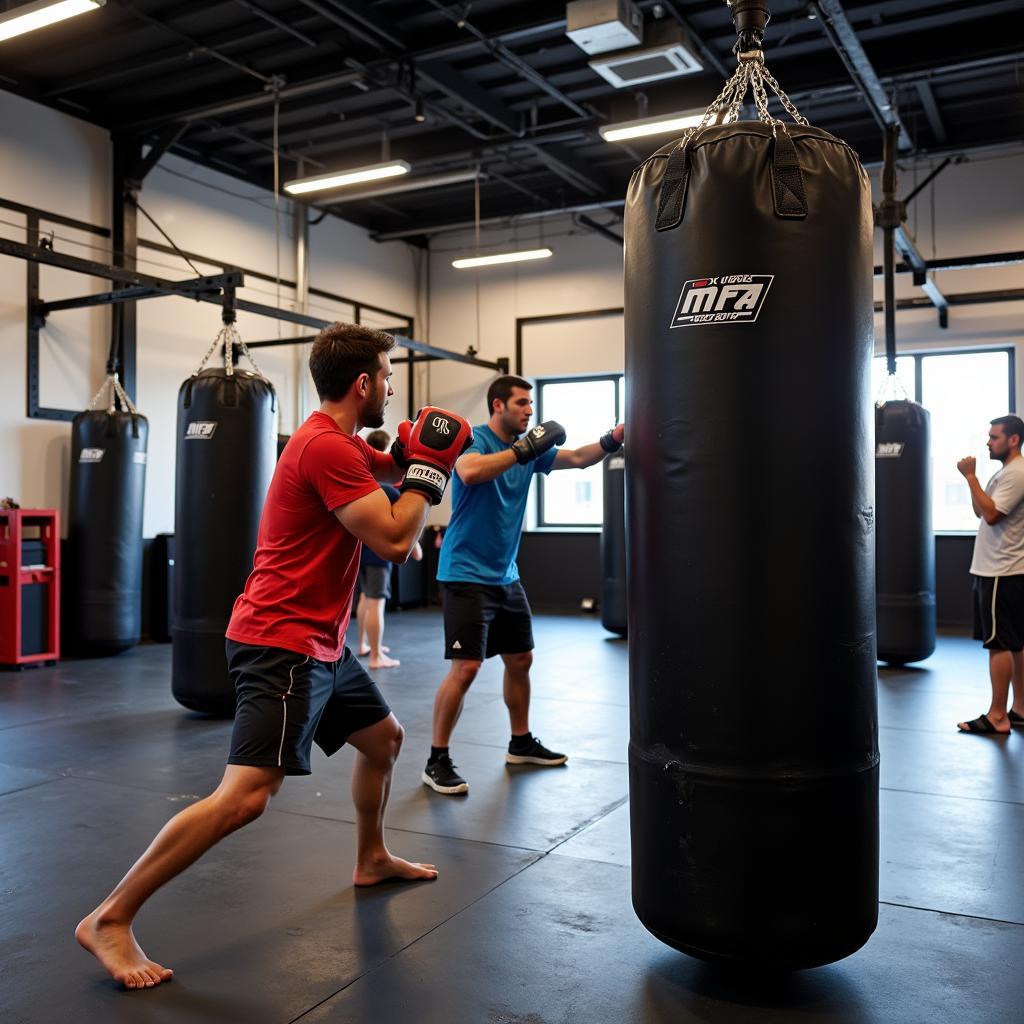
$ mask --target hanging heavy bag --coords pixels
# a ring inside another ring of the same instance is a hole
[[[930,415],[924,407],[904,398],[876,403],[875,414],[875,479],[877,516],[876,569],[877,652],[879,660],[896,666],[924,660],[934,652],[936,640],[935,551],[931,512]]]
[[[643,924],[663,942],[694,956],[803,968],[834,961],[860,948],[876,926],[878,882],[878,765],[875,680],[871,423],[867,383],[872,344],[872,209],[868,178],[853,151],[840,140],[807,124],[769,73],[759,50],[740,52],[739,67],[696,130],[657,152],[634,172],[628,191],[625,221],[625,333],[630,478],[628,512],[631,740],[629,748],[633,905]],[[767,84],[797,122],[786,126],[768,113]],[[737,121],[748,86],[752,88],[760,121]]]
[[[259,520],[276,461],[277,428],[276,395],[272,384],[262,375],[230,321],[220,333],[195,374],[183,383],[178,396],[175,510],[175,559],[173,589],[173,644],[172,695],[186,708],[215,715],[233,715],[236,701],[225,658],[224,635],[235,602],[253,566]],[[234,367],[235,346],[253,362],[255,373]],[[217,348],[223,348],[224,367],[203,368]]]
[[[603,520],[600,549],[602,582],[601,601],[601,621],[606,630],[625,636],[627,632],[625,489],[625,450],[607,456],[603,464]]]
[[[138,643],[141,635],[142,591],[143,519],[148,431],[147,418],[138,413],[114,372],[110,372],[88,408],[72,419],[68,537],[65,556],[65,627],[71,648],[81,654],[114,655]],[[106,392],[110,393],[107,407],[99,407]]]

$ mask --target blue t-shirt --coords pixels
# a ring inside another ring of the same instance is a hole
[[[534,473],[550,473],[558,450],[553,448],[532,462],[514,465],[491,482],[472,485],[464,484],[456,471],[452,477],[452,516],[441,547],[437,577],[441,582],[473,582],[491,585],[508,585],[520,579],[516,561],[529,488]],[[486,424],[474,427],[474,441],[466,451],[487,454],[500,452],[512,446],[499,438]]]
[[[378,555],[363,543],[360,558],[360,562],[361,566],[377,566],[386,567],[392,564],[387,561]],[[380,487],[384,490],[392,504],[398,500],[400,493],[396,488],[388,484],[381,483]]]

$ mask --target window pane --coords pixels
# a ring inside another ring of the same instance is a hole
[[[933,503],[933,526],[936,531],[977,531],[978,520],[973,512],[966,482],[955,466],[958,460],[969,455],[977,457],[978,475],[983,487],[1001,465],[989,459],[986,443],[990,420],[1009,412],[1009,358],[1006,352],[976,353],[927,356],[922,359],[922,403],[931,413],[931,448]]]
[[[616,379],[608,378],[600,380],[540,383],[540,406],[545,420],[557,420],[566,430],[566,447],[573,448],[593,442],[614,424]],[[603,467],[600,463],[587,469],[554,472],[544,478],[542,524],[600,525],[603,518]]]
[[[893,394],[893,384],[888,381],[887,362],[885,356],[872,359],[871,376],[871,402],[890,400],[895,397],[904,398],[903,394],[898,391],[900,383],[906,393],[905,397],[911,400],[915,400],[915,356],[898,356],[896,362],[896,375],[898,383]]]

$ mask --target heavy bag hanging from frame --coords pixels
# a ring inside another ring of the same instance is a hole
[[[66,580],[65,613],[71,648],[79,652],[100,655],[116,654],[138,643],[141,636],[143,525],[148,432],[148,420],[136,410],[111,366],[108,375],[87,409],[72,419],[68,538],[65,563]],[[110,393],[107,408],[98,407],[106,391]]]
[[[791,968],[832,962],[860,948],[876,926],[878,878],[878,768],[875,679],[871,430],[868,372],[873,340],[872,213],[869,181],[855,153],[841,140],[806,124],[768,71],[757,38],[741,37],[740,65],[697,129],[657,152],[635,171],[628,190],[625,223],[625,332],[630,481],[628,503],[631,740],[629,746],[633,905],[643,924],[662,941],[692,955]],[[768,113],[765,84],[776,92],[797,123],[785,125]],[[752,87],[760,121],[737,122],[747,88]],[[717,112],[728,122],[707,126]]]
[[[262,375],[233,325],[233,317],[226,312],[224,325],[197,371],[181,386],[178,399],[175,510],[175,567],[173,587],[173,696],[186,708],[211,714],[232,715],[235,707],[234,689],[227,670],[224,634],[235,602],[252,568],[261,511],[275,465],[277,429],[276,395],[272,384]],[[255,373],[234,366],[236,346],[252,363]],[[203,369],[217,349],[223,348],[224,366]]]

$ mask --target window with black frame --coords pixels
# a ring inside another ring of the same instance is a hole
[[[970,454],[977,458],[979,480],[984,484],[1001,466],[989,459],[986,443],[990,420],[1015,410],[1014,349],[941,351],[901,356],[897,360],[897,378],[907,397],[921,403],[930,412],[933,513],[933,529],[937,532],[975,532],[978,522],[971,505],[969,491],[956,466],[958,460]],[[890,389],[883,387],[887,377],[885,357],[875,357],[872,366],[872,400],[895,397]]]
[[[607,430],[622,420],[624,413],[624,382],[621,374],[538,380],[536,397],[537,421],[556,420],[566,429],[566,448],[575,448],[595,441]],[[603,466],[599,463],[584,470],[561,471],[538,477],[537,499],[538,507],[537,526],[542,527],[579,528],[599,527],[603,519]]]

